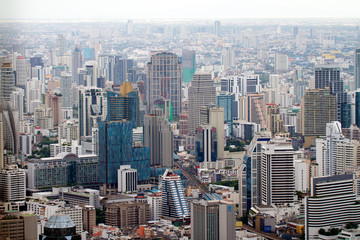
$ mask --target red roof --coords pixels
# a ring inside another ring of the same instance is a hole
[[[26,58],[22,56],[18,56],[17,59],[24,59]]]

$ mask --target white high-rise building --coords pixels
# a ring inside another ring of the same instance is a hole
[[[129,192],[135,192],[137,189],[137,171],[136,169],[132,169],[130,165],[121,165],[119,170],[118,168],[118,192],[124,193]]]
[[[21,56],[18,56],[16,60],[16,85],[20,87],[25,88],[25,85],[29,74],[28,73],[28,67],[29,63],[28,59],[25,58]]]
[[[266,205],[277,204],[286,204],[294,202],[295,182],[294,161],[294,151],[290,139],[275,139],[266,144],[262,145],[261,172],[261,192],[262,204]]]
[[[161,198],[162,200],[161,194],[155,194],[147,197],[147,201],[150,206],[151,221],[152,220],[160,220],[161,212]]]
[[[275,72],[278,73],[284,72],[288,71],[288,56],[284,54],[276,54],[275,57]]]
[[[20,169],[15,165],[9,165],[4,169],[0,170],[0,200],[7,202],[14,201],[23,201],[25,200],[26,192],[26,181],[25,170],[21,169]]]
[[[309,178],[310,180],[309,173],[309,167],[307,163],[303,160],[302,159],[300,160],[296,160],[294,161],[295,171],[295,191],[307,192],[309,189]]]
[[[352,140],[349,142],[338,142],[337,145],[336,166],[336,174],[342,174],[346,172],[348,170],[352,170],[359,167],[360,165],[360,142],[356,140]]]
[[[32,79],[26,82],[25,94],[26,98],[26,112],[29,113],[33,113],[35,109],[39,107],[41,104],[41,93],[45,92],[45,87],[38,79],[34,78],[32,78]]]
[[[15,88],[13,92],[11,93],[10,98],[10,104],[13,109],[18,111],[18,114],[19,122],[23,120],[24,106],[24,89],[20,88]]]
[[[231,46],[227,46],[223,51],[222,56],[222,65],[226,68],[230,68],[234,66],[235,66],[235,56],[233,48]]]

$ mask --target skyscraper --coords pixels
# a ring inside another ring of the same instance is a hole
[[[275,140],[262,146],[261,171],[261,192],[262,204],[266,205],[277,204],[288,204],[294,202],[295,182],[294,163],[294,150],[291,144],[291,140]]]
[[[160,189],[162,193],[161,204],[161,217],[169,219],[185,219],[190,218],[190,210],[189,205],[185,198],[185,194],[183,185],[180,176],[175,173],[170,169],[166,169],[165,173],[163,174],[161,182]]]
[[[147,147],[133,147],[132,128],[131,122],[124,120],[121,121],[99,122],[99,150],[100,182],[106,185],[106,189],[117,189],[118,180],[117,171],[121,165],[129,165],[138,171],[138,180],[141,184],[150,180],[150,149]]]
[[[183,49],[182,52],[182,63],[183,81],[185,83],[190,83],[192,80],[196,70],[196,52],[193,50],[187,50]]]
[[[14,201],[24,201],[25,199],[26,193],[25,195],[26,189],[26,181],[25,170],[23,169],[18,169],[17,165],[10,165],[12,166],[8,166],[4,169],[0,169],[0,200],[7,202]]]
[[[224,108],[224,122],[228,124],[230,128],[230,135],[233,135],[233,112],[234,102],[235,96],[232,94],[224,92],[221,92],[217,97],[217,105],[220,107]]]
[[[191,232],[192,239],[197,240],[236,240],[236,228],[235,224],[236,214],[236,208],[235,204],[223,201],[209,201],[201,200],[199,201],[193,201],[191,204]]]
[[[215,35],[220,36],[221,34],[221,25],[220,21],[215,21],[214,24],[215,24],[214,29]]]
[[[175,54],[167,52],[154,53],[151,57],[151,61],[147,64],[146,94],[147,108],[149,113],[151,108],[153,108],[154,100],[162,97],[166,99],[170,99],[173,109],[173,115],[178,117],[181,113],[182,85],[182,68],[180,60],[179,62],[179,57]]]
[[[326,124],[337,120],[337,115],[336,96],[331,94],[329,88],[321,89],[307,90],[303,97],[301,109],[302,119],[302,133],[305,138],[305,147],[309,147],[317,136],[324,136],[326,133]]]
[[[273,103],[270,103],[266,105],[266,125],[267,131],[270,131],[274,137],[275,133],[279,133],[284,132],[284,123],[282,119],[281,118],[279,106]]]
[[[355,73],[354,74],[355,78],[354,81],[355,85],[355,89],[353,90],[358,90],[356,89],[360,88],[360,47],[359,47],[355,49],[355,54],[354,69]]]
[[[196,157],[198,162],[215,162],[217,159],[217,129],[214,127],[210,125],[202,125],[197,127],[196,132]]]
[[[81,50],[77,47],[76,46],[72,54],[72,77],[73,83],[77,86],[81,85],[79,81],[78,69],[82,67],[82,59]]]
[[[116,56],[115,59],[113,70],[114,77],[113,80],[114,85],[120,85],[127,80],[127,77],[129,70],[133,68],[134,64],[134,60],[132,59],[127,59],[120,56]]]
[[[22,88],[25,88],[25,86],[28,76],[28,66],[29,62],[26,58],[19,56],[16,60],[16,85]]]
[[[288,71],[288,56],[284,54],[276,54],[275,57],[275,72],[278,73],[284,72]]]
[[[9,103],[2,103],[4,104],[0,104],[0,122],[2,122],[3,136],[3,145],[4,149],[10,150],[13,154],[17,154],[19,150],[19,140],[18,133],[19,135],[18,124],[18,115],[17,111],[16,111],[11,108]]]
[[[10,63],[3,63],[1,67],[1,71],[0,88],[0,95],[1,93],[0,99],[0,103],[9,102],[10,100],[10,96],[14,88],[15,82],[15,75],[12,68],[12,64]]]
[[[143,135],[144,133],[144,145],[150,148],[150,152],[151,156],[150,165],[153,166],[158,166],[171,168],[173,165],[173,133],[170,128],[163,112],[161,109],[152,109],[151,114],[145,115],[144,120]]]
[[[264,93],[260,93],[258,94],[247,94],[246,97],[246,117],[248,122],[252,122],[255,123],[260,124],[260,127],[263,128],[266,126],[266,120],[265,101],[265,97]]]
[[[61,75],[60,84],[60,92],[62,96],[62,108],[72,108],[73,106],[73,101],[72,97],[73,95],[71,89],[72,91],[72,76],[70,75],[64,76],[66,75],[62,76]]]
[[[200,124],[200,107],[205,106],[209,104],[216,104],[216,94],[215,87],[210,74],[194,74],[193,79],[189,88],[189,132],[194,134],[196,129]]]

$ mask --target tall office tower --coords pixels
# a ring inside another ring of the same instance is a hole
[[[133,128],[140,127],[140,107],[139,101],[138,90],[134,90],[130,83],[131,82],[123,82],[120,88],[120,93],[117,93],[109,91],[107,93],[107,121],[119,121],[125,119],[132,122]]]
[[[360,47],[359,47],[355,49],[355,54],[354,69],[355,73],[354,74],[355,78],[354,81],[355,85],[355,89],[353,90],[358,90],[356,89],[360,88]]]
[[[193,201],[191,204],[191,235],[193,240],[211,240],[215,239],[222,240],[236,240],[236,219],[236,207],[234,203],[230,203],[225,201],[212,201],[200,200],[198,201]]]
[[[106,189],[117,189],[118,179],[117,173],[120,165],[129,165],[138,171],[138,183],[145,183],[150,180],[150,149],[147,147],[133,147],[132,127],[132,123],[124,120],[122,121],[99,122],[99,152],[100,182],[104,184]]]
[[[82,85],[92,87],[96,87],[97,85],[97,80],[99,73],[97,63],[96,61],[89,61],[85,63],[85,69],[84,73],[80,75],[80,72],[79,75],[79,85]]]
[[[1,120],[0,122],[0,170],[4,168],[5,167],[4,158],[4,133],[3,124]]]
[[[1,71],[0,88],[0,95],[1,93],[0,99],[0,103],[10,102],[10,96],[14,88],[15,82],[15,75],[13,71],[11,63],[3,63],[1,67]]]
[[[308,85],[307,80],[306,82],[303,78],[302,68],[299,67],[294,70],[294,74],[293,78],[294,88],[295,99],[296,103],[301,103],[302,97],[304,96],[306,88]]]
[[[279,106],[273,103],[270,103],[266,105],[266,129],[271,132],[273,136],[277,133],[281,133],[284,132],[284,122],[281,117],[280,110]]]
[[[280,73],[288,71],[288,56],[285,54],[276,54],[275,57],[275,71],[276,73]]]
[[[3,104],[0,104],[0,122],[2,122],[3,132],[3,145],[4,149],[11,151],[15,156],[18,152],[19,148],[19,142],[18,133],[19,135],[18,126],[18,115],[17,111],[13,110],[8,102]]]
[[[118,171],[118,192],[124,193],[129,192],[133,192],[137,191],[137,170],[130,167],[132,166],[128,165],[120,165],[120,167]]]
[[[44,105],[47,107],[52,109],[54,121],[53,120],[54,126],[57,126],[61,124],[62,122],[62,108],[61,110],[62,102],[62,98],[60,95],[49,92],[50,93],[47,93],[43,94],[44,101]]]
[[[133,22],[130,18],[130,20],[128,20],[126,27],[126,32],[128,35],[132,35],[133,31]]]
[[[5,168],[0,170],[0,200],[1,200],[5,202],[18,201],[23,201],[25,200],[26,192],[26,181],[25,170],[21,169],[18,169],[17,165],[10,165]]]
[[[152,109],[151,114],[145,115],[144,120],[143,134],[144,136],[144,145],[150,148],[150,152],[151,156],[150,165],[153,166],[158,166],[172,168],[173,164],[173,134],[167,121],[161,109]]]
[[[315,70],[315,89],[323,89],[327,87],[331,88],[330,89],[330,93],[334,95],[336,95],[337,113],[337,120],[341,122],[341,109],[342,105],[347,103],[346,94],[344,91],[344,83],[342,79],[341,81],[340,74],[340,69],[338,66],[332,65],[320,65],[322,66],[317,66]]]
[[[57,56],[63,56],[65,54],[66,50],[66,42],[65,38],[63,34],[58,34],[56,41],[56,50]]]
[[[182,64],[183,82],[186,83],[190,83],[192,80],[196,70],[196,54],[195,50],[187,50],[183,49],[182,52]]]
[[[258,94],[247,94],[246,97],[246,118],[248,122],[252,122],[260,125],[261,129],[266,127],[266,118],[265,101],[265,97],[264,93],[260,93]]]
[[[217,97],[217,105],[220,107],[224,108],[224,122],[229,125],[230,131],[230,135],[233,135],[233,112],[235,95],[233,94],[228,93],[224,92],[220,92],[220,93]]]
[[[330,176],[336,174],[337,164],[337,150],[338,152],[337,145],[340,143],[346,143],[351,141],[349,139],[345,139],[342,133],[341,123],[337,121],[334,121],[330,123],[326,123],[326,137],[320,137],[316,139],[316,161],[319,167],[319,171],[318,176]]]
[[[27,59],[21,56],[18,56],[16,60],[16,84],[18,87],[25,88],[25,86],[28,76],[28,64],[29,64]]]
[[[261,90],[261,85],[259,79],[259,75],[255,74],[252,72],[245,72],[240,75],[236,76],[227,76],[221,79],[221,91],[226,91],[231,93],[238,94],[241,96],[245,96],[248,92],[249,94],[254,93],[259,93]]]
[[[324,89],[307,90],[303,98],[301,107],[302,127],[302,134],[305,138],[305,147],[310,147],[313,143],[312,143],[317,136],[324,136],[326,133],[326,124],[337,120],[337,115],[336,96],[331,94],[329,87]]]
[[[80,138],[84,136],[90,136],[92,128],[96,126],[99,121],[105,121],[107,114],[107,101],[105,92],[102,91],[102,89],[93,87],[89,88],[80,87],[79,90],[78,111],[79,119],[79,134]]]
[[[21,121],[23,120],[24,108],[24,89],[20,88],[15,88],[11,95],[10,96],[10,104],[11,108],[18,111],[18,120]]]
[[[216,104],[216,92],[214,84],[212,80],[211,74],[194,74],[193,79],[189,88],[189,132],[194,135],[196,129],[200,124],[200,107],[205,106],[209,104]]]
[[[178,56],[175,54],[167,52],[161,52],[155,54],[151,56],[151,61],[147,65],[146,93],[146,97],[148,113],[153,108],[154,102],[157,98],[163,98],[171,100],[171,104],[173,109],[173,115],[178,117],[181,113],[182,85],[182,66]]]
[[[77,86],[82,85],[82,83],[80,83],[78,72],[78,69],[82,67],[82,57],[81,50],[77,47],[76,46],[72,53],[72,78],[73,84],[75,84]]]
[[[71,75],[67,75],[65,76],[61,76],[60,83],[60,92],[62,96],[62,108],[71,108],[73,107],[72,90],[72,77]]]
[[[188,135],[189,133],[189,124],[188,115],[186,114],[181,114],[179,117],[179,134],[182,135]]]
[[[127,59],[120,56],[116,56],[113,68],[113,84],[115,85],[119,85],[123,84],[123,82],[127,81],[128,74],[134,67],[134,60],[132,59]]]
[[[210,125],[216,128],[217,136],[217,159],[223,159],[224,157],[224,109],[221,107],[217,107],[210,105],[206,106],[202,106],[200,109],[200,124],[203,125]]]
[[[215,23],[215,31],[214,29],[215,35],[220,36],[221,36],[221,25],[220,21],[215,21],[214,25]]]
[[[41,99],[41,95],[44,91],[45,93],[45,85],[40,82],[41,81],[35,78],[32,78],[32,79],[26,82],[25,94],[26,100],[26,105],[25,105],[27,114],[28,113],[33,113],[35,109],[35,108],[39,107],[42,102]]]
[[[345,173],[345,172],[356,168],[360,166],[360,142],[356,140],[353,140],[349,142],[338,142],[336,146],[337,150],[336,159],[336,173],[337,175]]]
[[[312,179],[311,197],[305,197],[305,240],[317,239],[320,228],[327,230],[330,228],[341,228],[348,223],[353,223],[360,224],[360,205],[356,203],[356,195],[354,192],[354,182],[352,174],[347,174],[343,175],[338,175],[326,177],[320,177]]]
[[[232,47],[233,46],[228,46],[226,47],[225,47],[222,53],[222,56],[221,61],[222,65],[226,68],[230,68],[235,66],[235,56],[234,51]]]
[[[149,204],[141,202],[125,202],[121,203],[111,204],[106,207],[105,219],[105,223],[108,225],[117,227],[124,230],[127,229],[132,229],[141,225],[146,224],[150,219],[150,215]]]
[[[294,203],[295,182],[294,163],[294,150],[291,143],[291,140],[279,140],[275,139],[262,146],[261,173],[261,194],[262,204],[267,205],[276,204],[285,204]]]
[[[293,29],[293,33],[295,40],[299,32],[299,29],[296,25]]]
[[[186,201],[184,189],[180,176],[175,173],[170,169],[166,169],[165,173],[163,174],[161,182],[160,189],[162,193],[161,206],[161,217],[167,219],[186,219],[190,218],[190,210],[188,202]]]
[[[83,50],[83,64],[84,64],[88,61],[95,61],[96,59],[95,53],[95,49],[93,48],[85,47]]]
[[[208,125],[201,125],[197,127],[196,132],[196,157],[198,162],[216,162],[217,158],[217,131],[215,127]]]

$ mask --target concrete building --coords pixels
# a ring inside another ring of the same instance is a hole
[[[265,96],[262,92],[258,94],[247,94],[246,97],[246,119],[248,122],[252,122],[260,125],[261,129],[266,127],[266,119],[265,100]]]
[[[154,104],[154,100],[161,98],[170,99],[173,110],[173,115],[178,117],[181,113],[181,105],[182,93],[181,89],[182,83],[182,66],[178,56],[175,54],[167,52],[159,52],[152,55],[150,61],[147,65],[146,91],[146,95],[147,107],[148,113],[152,109]]]
[[[41,105],[41,106],[35,109],[34,112],[34,126],[39,127],[41,128],[39,129],[53,129],[54,127],[54,122],[53,109],[45,106],[46,105]]]
[[[25,86],[29,73],[28,69],[29,67],[29,60],[24,57],[20,56],[16,58],[16,86],[18,86],[22,88],[25,88]]]
[[[259,75],[255,74],[253,73],[255,72],[246,72],[239,75],[226,76],[226,77],[221,78],[221,91],[223,91],[235,94],[239,94],[240,97],[245,97],[247,93],[248,94],[252,94],[261,92],[261,87]]]
[[[64,201],[73,206],[80,205],[85,205],[94,206],[95,208],[99,208],[100,206],[100,197],[99,190],[87,189],[76,189],[78,190],[61,192],[61,196]]]
[[[360,89],[360,47],[359,47],[355,49],[355,59],[354,64],[355,62],[354,70],[354,74],[355,78],[354,81],[355,85],[355,89],[354,90],[358,89],[359,87]]]
[[[360,224],[360,205],[356,203],[356,196],[354,192],[353,174],[345,174],[343,175],[339,175],[324,177],[313,178],[311,192],[311,197],[305,197],[305,239],[315,239],[319,236],[318,232],[320,228],[327,230],[330,228],[342,228],[345,224],[350,222]]]
[[[171,130],[167,120],[166,120],[164,115],[162,109],[152,109],[151,114],[145,115],[144,120],[144,125],[143,129],[144,137],[144,145],[150,148],[151,158],[150,162],[150,166],[156,166],[167,167],[171,168],[173,165],[173,133]]]
[[[309,173],[310,171],[308,163],[301,159],[297,160],[294,160],[294,165],[295,169],[294,174],[295,172],[295,191],[308,192],[308,191],[310,188],[310,184],[309,180],[310,178]]]
[[[106,207],[106,224],[124,229],[132,228],[139,225],[146,224],[150,219],[149,204],[140,202],[125,202],[123,203],[111,204]]]
[[[285,54],[276,54],[275,57],[275,71],[276,73],[280,73],[288,71],[288,56]]]
[[[0,91],[0,95],[1,93],[0,99],[0,103],[10,102],[10,96],[13,91],[15,84],[15,75],[11,63],[3,63],[1,67],[1,72]]]
[[[236,230],[235,225],[236,207],[234,203],[230,203],[225,201],[209,201],[201,200],[199,201],[193,201],[191,204],[191,233],[192,239],[197,240],[208,240],[212,239],[227,240],[235,240]]]
[[[305,138],[305,147],[307,148],[314,144],[314,141],[317,136],[324,136],[326,133],[326,124],[337,120],[336,100],[336,96],[331,94],[329,88],[321,89],[307,90],[303,98],[301,107],[302,127],[302,134]]]
[[[124,193],[129,192],[135,192],[137,189],[137,171],[136,169],[132,169],[130,165],[121,165],[118,171],[118,192]]]
[[[83,229],[82,214],[83,209],[79,206],[74,206],[72,207],[63,207],[57,210],[55,214],[59,214],[68,215],[74,223],[76,227],[76,233],[80,235]]]
[[[197,128],[196,133],[196,155],[197,161],[202,163],[202,162],[206,163],[211,162],[216,162],[217,158],[218,158],[217,153],[218,148],[217,147],[218,144],[217,139],[217,129],[214,127],[210,125],[202,125]]]
[[[21,169],[18,169],[16,165],[10,165],[5,168],[0,170],[0,200],[5,201],[23,201],[25,200],[26,192],[26,181],[25,170]]]
[[[155,221],[160,220],[161,212],[161,206],[162,198],[161,193],[159,194],[154,194],[147,197],[147,201],[150,207],[150,219]]]
[[[62,108],[67,109],[71,109],[73,106],[73,97],[71,89],[72,89],[72,76],[70,75],[62,75],[60,81],[60,92],[62,96]]]
[[[35,240],[39,238],[39,234],[37,230],[37,216],[29,213],[24,212],[22,213],[10,213],[0,214],[0,239],[14,239]]]
[[[96,210],[94,206],[88,205],[84,205],[86,206],[82,206],[82,214],[83,230],[88,232],[90,236],[93,232],[93,227],[96,226]]]
[[[268,103],[266,106],[266,127],[267,131],[271,132],[273,136],[277,133],[283,133],[284,131],[284,122],[281,118],[279,106],[273,103]]]
[[[194,74],[193,79],[189,88],[189,132],[194,135],[196,129],[200,124],[200,107],[205,106],[211,104],[216,104],[216,95],[214,83],[213,83],[211,74]]]
[[[47,108],[51,108],[53,113],[54,122],[54,126],[57,126],[62,123],[62,107],[61,109],[62,103],[62,99],[61,95],[54,93],[48,92],[50,93],[47,93],[43,94],[44,98],[44,104]]]
[[[262,204],[267,205],[276,204],[288,204],[294,202],[295,182],[294,163],[294,151],[290,140],[282,139],[275,139],[266,144],[262,145],[261,172],[261,192]]]
[[[342,174],[350,170],[358,168],[360,165],[360,142],[356,140],[351,140],[353,141],[347,142],[342,141],[337,143],[336,148],[337,153],[336,156],[336,173],[337,175]]]
[[[35,109],[39,107],[42,103],[41,98],[41,94],[46,91],[45,90],[45,85],[41,83],[38,79],[34,78],[32,78],[25,83],[26,87],[25,88],[25,94],[26,100],[25,105],[27,114],[28,113],[33,113]]]

